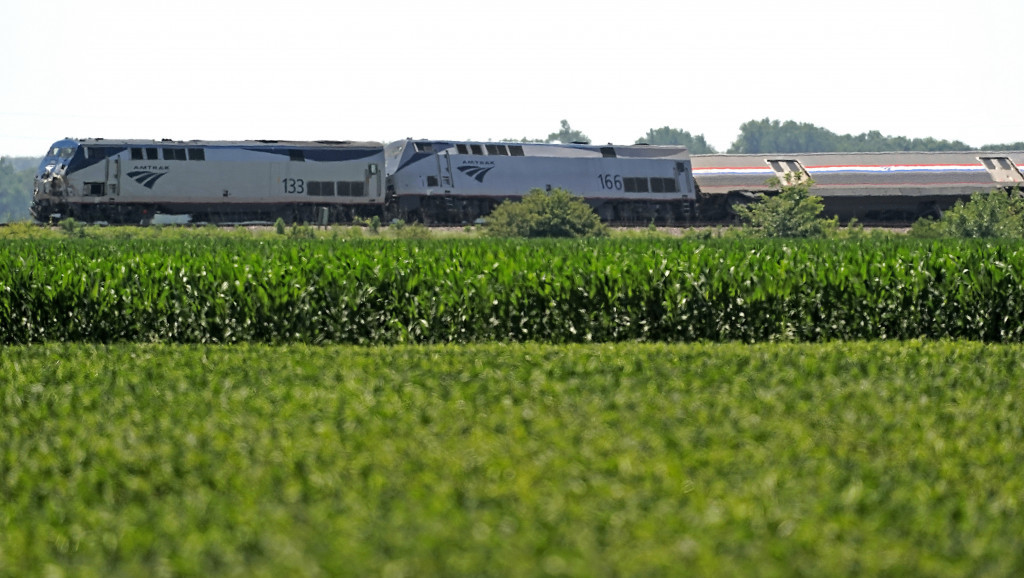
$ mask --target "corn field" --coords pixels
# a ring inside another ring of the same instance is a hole
[[[185,241],[135,240],[114,243],[92,239],[9,241],[0,247],[0,344],[76,341],[92,342],[397,344],[401,343],[691,341],[809,341],[920,338],[1020,342],[1024,333],[1024,244],[957,241],[868,240],[853,242],[819,241],[599,239],[586,241],[446,240],[404,241],[358,240],[267,241],[199,238]]]

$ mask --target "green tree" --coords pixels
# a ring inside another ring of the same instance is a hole
[[[944,212],[941,218],[937,221],[927,218],[915,222],[910,231],[910,236],[921,237],[983,238],[1024,238],[1024,199],[1019,191],[1007,192],[1000,190],[995,190],[988,193],[977,192],[972,195],[969,202],[958,201],[952,209]]]
[[[785,122],[766,118],[759,121],[752,120],[741,125],[740,135],[727,152],[737,154],[840,152],[936,151],[950,151],[971,150],[969,146],[960,141],[948,141],[931,138],[914,138],[883,136],[879,131],[872,131],[858,135],[840,135],[809,123]]]
[[[649,129],[646,135],[636,140],[636,144],[663,145],[679,145],[686,146],[689,150],[691,154],[713,154],[717,153],[716,149],[707,142],[703,134],[694,136],[687,131],[671,128],[667,126],[657,129]]]
[[[486,219],[486,230],[489,235],[499,237],[586,237],[607,235],[607,229],[593,209],[581,198],[559,188],[549,191],[533,189],[519,201],[506,201],[497,207]]]
[[[1019,141],[1019,142],[1004,144],[989,144],[982,146],[980,150],[991,151],[1015,151],[1024,150],[1024,141]]]
[[[770,237],[824,237],[836,231],[838,227],[838,218],[827,219],[820,217],[823,207],[823,198],[809,194],[814,180],[799,181],[789,172],[785,183],[774,177],[768,180],[768,185],[782,189],[779,194],[764,198],[758,202],[736,207],[736,211],[741,220],[754,228],[759,235]]]
[[[17,171],[8,157],[0,157],[0,222],[10,222],[29,219],[30,215],[29,209],[32,197],[32,182],[35,172],[35,168],[25,168]]]
[[[561,127],[559,131],[549,134],[546,141],[549,143],[557,141],[562,143],[583,142],[590,143],[590,138],[580,131],[571,128],[567,120],[561,120]]]

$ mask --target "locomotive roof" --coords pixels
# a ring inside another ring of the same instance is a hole
[[[470,154],[497,155],[503,156],[510,154],[505,150],[515,148],[521,153],[511,156],[614,156],[630,158],[677,158],[681,160],[689,158],[688,148],[683,145],[671,145],[665,146],[641,144],[637,145],[630,145],[575,143],[544,143],[513,141],[487,141],[407,138],[403,140],[392,142],[386,145],[391,154],[400,154],[404,150],[413,150],[417,153],[428,153],[448,149],[466,149]],[[498,152],[490,152],[496,148]],[[478,153],[472,151],[482,151]]]

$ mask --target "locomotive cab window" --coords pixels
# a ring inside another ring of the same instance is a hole
[[[299,162],[305,162],[305,156],[303,150],[297,150],[293,149],[289,151],[289,157],[290,161]]]
[[[144,152],[142,148],[131,148],[131,160],[144,160]]]
[[[510,156],[519,157],[525,156],[524,150],[522,145],[509,145],[508,148],[509,148]]]
[[[158,148],[152,147],[154,148],[146,148],[146,160],[159,160]]]
[[[457,144],[456,146],[458,155],[459,154],[467,154],[469,153],[467,145],[463,144]]]
[[[187,150],[188,158],[190,160],[197,161],[201,161],[205,160],[205,150],[200,148],[191,148]]]
[[[483,150],[481,146],[482,145],[475,144],[471,145],[470,144],[471,153],[475,155],[483,155]]]
[[[502,144],[493,144],[495,145],[487,144],[486,148],[488,155],[499,155],[508,156],[509,154],[507,146]]]
[[[416,152],[427,153],[433,152],[433,147],[432,143],[416,142],[415,147]]]
[[[614,148],[610,147],[601,147],[601,151],[602,157],[607,158],[617,158],[617,156]]]

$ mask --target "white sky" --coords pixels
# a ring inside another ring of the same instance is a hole
[[[66,137],[209,139],[315,139],[392,141],[403,137],[488,140],[547,137],[565,119],[596,142],[632,143],[649,129],[668,126],[703,135],[722,152],[737,138],[742,122],[766,118],[812,123],[841,134],[880,130],[884,135],[961,140],[972,146],[1024,141],[1024,73],[1019,32],[1024,15],[1022,0],[865,0],[841,3],[824,0],[636,0],[609,3],[591,0],[434,1],[255,0],[0,0],[0,155],[40,156],[53,141]]]

